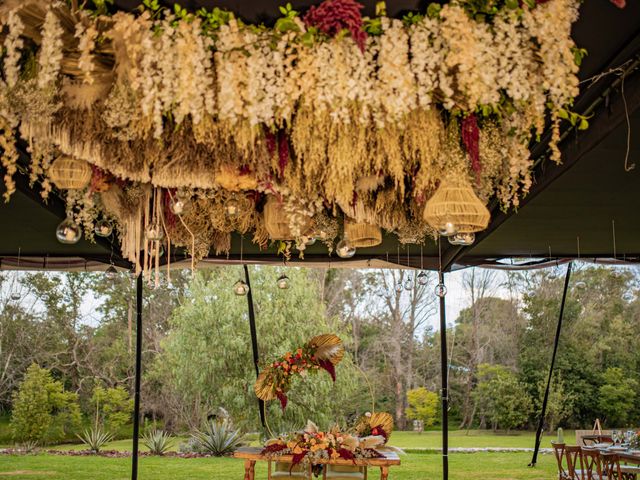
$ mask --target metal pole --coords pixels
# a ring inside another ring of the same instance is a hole
[[[252,346],[253,358],[254,365],[257,378],[259,375],[259,356],[256,325],[255,320],[255,314],[250,281],[248,266],[244,264],[245,282],[249,288],[247,297],[248,303],[249,322]],[[263,400],[258,399],[259,413],[262,426],[266,428],[265,413],[265,405]]]
[[[572,262],[569,262],[565,278],[563,293],[560,307],[558,323],[556,330],[553,350],[546,388],[543,400],[536,436],[533,456],[529,467],[534,467],[536,464],[541,441],[541,439],[548,400],[552,378],[562,325],[565,305],[572,267]]]
[[[137,480],[138,476],[138,461],[139,439],[140,407],[141,364],[142,340],[143,333],[142,328],[143,289],[143,281],[142,272],[137,276],[136,287],[136,349],[134,395],[134,413],[133,436],[132,459],[132,465],[131,480]]]
[[[439,295],[440,323],[441,362],[441,379],[442,425],[442,454],[443,480],[448,480],[448,368],[447,361],[448,357],[447,350],[447,331],[445,305],[445,295]],[[444,274],[441,270],[439,273],[439,284],[444,286]]]

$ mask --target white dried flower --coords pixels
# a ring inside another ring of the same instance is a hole
[[[19,63],[24,42],[21,36],[24,30],[24,25],[15,9],[8,12],[6,23],[8,27],[8,33],[5,39],[4,46],[6,51],[3,64],[6,83],[9,88],[14,87],[18,81],[20,73]]]
[[[49,9],[46,14],[42,34],[42,42],[38,58],[39,71],[38,74],[37,84],[40,89],[44,89],[49,88],[57,83],[58,77],[61,67],[61,63],[63,56],[63,45],[62,36],[64,32],[61,26],[60,21],[54,10]]]

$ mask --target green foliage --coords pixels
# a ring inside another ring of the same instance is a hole
[[[613,367],[606,369],[602,377],[604,384],[598,389],[598,405],[605,418],[603,419],[608,427],[629,427],[628,423],[630,419],[629,412],[633,410],[638,388],[638,382],[634,379],[629,377],[621,368]]]
[[[561,373],[558,372],[553,376],[547,404],[546,414],[545,418],[548,426],[548,431],[554,431],[557,425],[572,415],[575,396],[574,393],[567,391]],[[536,404],[536,411],[540,411],[546,387],[546,380],[539,382],[538,397],[538,401]]]
[[[201,451],[212,454],[214,456],[224,456],[232,453],[243,444],[243,437],[239,430],[235,429],[229,421],[225,420],[216,420],[207,422],[204,429],[196,432],[193,436],[196,439]]]
[[[164,344],[164,355],[152,369],[151,374],[156,381],[168,384],[178,397],[175,401],[193,414],[186,425],[191,428],[201,424],[208,414],[223,406],[238,426],[251,430],[260,428],[256,398],[253,389],[256,377],[252,357],[246,298],[235,296],[231,289],[241,272],[232,268],[215,268],[198,272],[191,285],[190,296],[181,307],[175,310],[171,322],[171,331]],[[313,289],[314,281],[309,272],[297,269],[287,270],[291,285],[288,290],[281,290],[276,286],[277,271],[271,268],[251,268],[251,283],[254,300],[260,357],[263,364],[306,343],[313,336],[324,333],[335,333],[348,343],[348,332],[335,321],[326,319],[323,305]],[[289,396],[290,402],[285,414],[287,420],[304,424],[309,417],[322,425],[341,420],[358,409],[357,400],[364,387],[359,384],[363,378],[354,366],[351,357],[347,354],[342,363],[337,366],[337,381],[335,386],[327,374],[295,380]],[[269,418],[275,420],[283,415],[279,406],[271,402],[269,406]]]
[[[437,393],[430,391],[423,387],[407,391],[407,396],[409,407],[406,411],[407,418],[414,420],[419,420],[423,422],[425,427],[429,427],[433,425],[437,417],[439,399]]]
[[[67,437],[79,427],[81,420],[77,394],[65,391],[61,382],[54,380],[49,371],[33,363],[28,369],[23,382],[13,396],[13,407],[11,421],[11,427],[14,439],[19,442],[32,441],[44,444],[57,442]]]
[[[478,384],[474,393],[474,398],[480,411],[490,420],[495,428],[504,428],[508,430],[522,426],[527,421],[532,408],[532,402],[523,384],[520,383],[514,373],[502,366],[498,365],[480,364],[478,368]]]
[[[105,429],[112,434],[116,434],[122,427],[131,421],[134,403],[126,389],[120,386],[113,388],[105,388],[96,384],[91,400],[96,409],[96,413],[97,421],[104,426]]]
[[[76,435],[93,453],[98,453],[105,445],[113,440],[113,435],[97,425],[96,425],[84,430],[81,434]]]
[[[157,429],[153,429],[142,435],[142,442],[149,450],[153,455],[163,455],[173,447],[173,440],[170,434],[162,430]]]

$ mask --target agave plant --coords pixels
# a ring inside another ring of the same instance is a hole
[[[196,432],[193,436],[197,441],[204,452],[217,456],[222,456],[231,454],[239,447],[243,444],[243,436],[239,430],[233,428],[232,424],[226,420],[217,420],[208,422],[203,430]]]
[[[98,453],[105,445],[113,440],[113,436],[111,433],[104,431],[100,426],[96,426],[85,430],[81,435],[77,435],[80,440],[94,453]]]
[[[157,455],[164,455],[173,445],[173,441],[170,434],[160,429],[153,429],[142,436],[142,441],[152,454]]]
[[[28,454],[37,452],[38,448],[38,442],[34,440],[27,440],[23,442],[22,442],[18,445],[18,449],[23,452]]]

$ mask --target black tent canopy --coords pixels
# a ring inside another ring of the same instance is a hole
[[[623,11],[606,0],[588,0],[581,5],[579,20],[573,25],[576,44],[589,52],[581,68],[581,96],[575,101],[574,111],[591,115],[590,129],[583,131],[567,128],[561,145],[563,164],[556,165],[546,158],[548,134],[530,147],[535,161],[534,186],[517,211],[502,212],[493,204],[491,223],[471,247],[456,247],[443,243],[442,248],[444,270],[471,265],[500,264],[500,259],[514,257],[537,259],[560,258],[615,258],[631,262],[640,262],[640,194],[640,54],[640,3],[631,1]],[[126,268],[128,263],[120,258],[117,240],[92,243],[84,241],[72,246],[59,244],[55,237],[55,227],[65,215],[63,202],[54,196],[45,204],[40,199],[37,186],[30,188],[26,175],[18,173],[17,190],[10,203],[0,205],[0,225],[5,225],[5,234],[0,237],[0,260],[3,268],[16,267],[19,251],[21,268],[104,269],[100,264],[112,263]],[[325,247],[319,244],[309,247],[303,264],[310,265],[319,263],[335,266],[374,266],[386,261],[412,267],[439,268],[438,247],[434,241],[423,245],[423,262],[418,245],[400,246],[400,259],[398,263],[398,243],[395,235],[386,235],[382,244],[373,248],[359,249],[354,259],[347,261],[328,255]],[[180,4],[191,9],[216,6],[230,9],[249,21],[272,23],[277,16],[279,0],[191,0]],[[275,245],[262,252],[246,238],[242,243],[245,262],[280,262]],[[388,4],[389,15],[401,15],[404,11],[426,9],[422,1],[402,0]],[[230,255],[210,258],[215,263],[240,260],[241,239],[235,236]],[[140,3],[136,0],[115,0],[116,8],[131,10]],[[375,1],[364,1],[366,15],[375,13]],[[629,142],[628,165],[639,164],[635,169],[625,171],[625,156]],[[172,264],[185,259],[184,254],[172,252]],[[312,2],[295,2],[294,7],[303,9]]]

